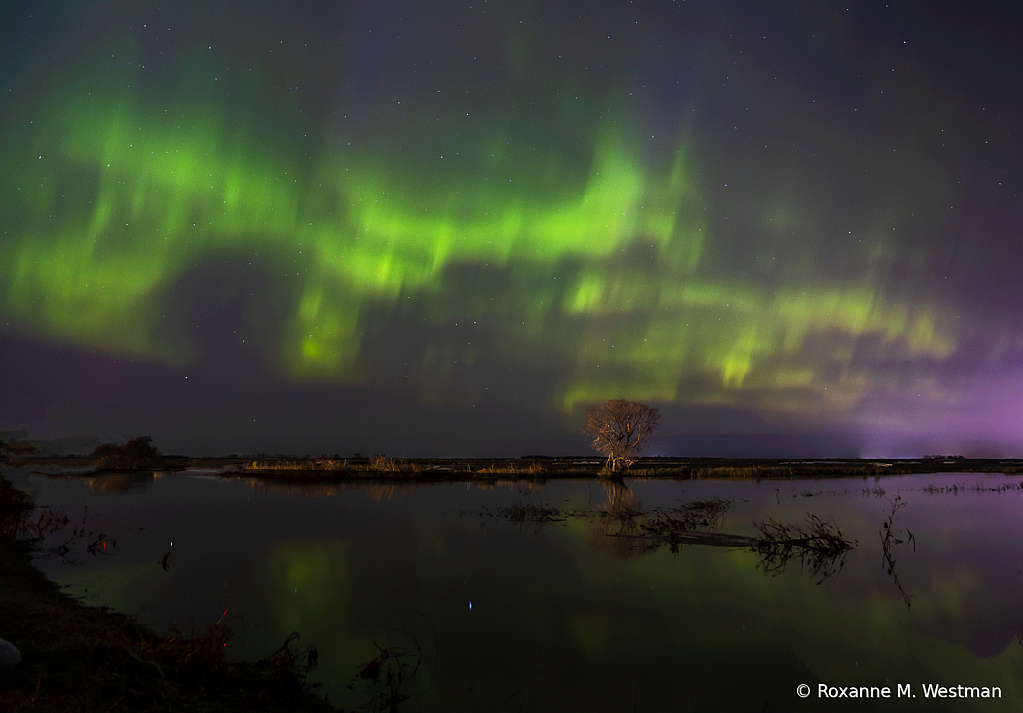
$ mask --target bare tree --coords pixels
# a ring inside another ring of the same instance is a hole
[[[588,410],[584,433],[593,437],[592,446],[596,451],[607,456],[606,470],[613,474],[619,474],[635,461],[636,456],[646,438],[651,434],[658,424],[660,417],[658,410],[641,403],[619,399],[615,399]]]

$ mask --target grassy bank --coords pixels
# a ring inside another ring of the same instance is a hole
[[[283,480],[318,480],[398,479],[407,480],[471,480],[510,477],[526,479],[595,478],[603,476],[603,459],[589,457],[528,457],[516,459],[409,459],[378,456],[371,459],[307,458],[281,458],[240,461],[232,474]],[[817,478],[861,478],[918,473],[977,472],[1023,473],[1023,461],[986,459],[928,459],[887,461],[834,459],[830,460],[732,459],[704,458],[654,458],[640,458],[624,473],[625,477],[676,480],[701,479],[746,480]]]
[[[589,479],[603,476],[604,459],[594,456],[495,458],[397,458],[380,455],[372,458],[266,456],[251,458],[236,456],[199,458],[195,457],[167,456],[130,462],[76,457],[53,458],[33,457],[7,461],[11,467],[30,467],[39,471],[87,477],[112,473],[167,472],[195,469],[215,471],[220,475],[283,481],[326,481],[333,482],[367,480],[409,481],[490,481],[507,478],[529,480],[566,479]],[[1010,475],[1023,474],[1023,459],[924,458],[881,461],[865,459],[819,459],[815,460],[649,457],[638,459],[623,475],[630,478],[677,480],[702,479],[731,480],[749,480],[819,478],[864,478],[923,473],[995,472]]]
[[[12,713],[23,711],[55,713],[203,711],[207,713],[300,712],[326,713],[336,710],[310,691],[303,678],[315,660],[315,651],[302,649],[293,637],[263,660],[253,663],[227,662],[222,651],[231,631],[219,622],[202,631],[184,635],[173,633],[163,636],[154,634],[134,619],[106,609],[86,606],[66,594],[33,566],[30,536],[54,522],[33,509],[27,499],[0,477],[0,636],[19,648],[23,660],[11,671],[0,671],[0,710]]]

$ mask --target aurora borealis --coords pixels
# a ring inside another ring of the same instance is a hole
[[[686,434],[825,436],[863,456],[919,455],[919,450],[1023,455],[1023,325],[1020,321],[1021,181],[1020,13],[995,4],[901,3],[653,2],[541,3],[499,2],[4,3],[0,8],[0,343],[3,366],[0,427],[24,425],[40,436],[150,433],[165,450],[300,450],[460,456],[583,451],[582,410],[610,398],[640,399],[662,409],[661,453]]]

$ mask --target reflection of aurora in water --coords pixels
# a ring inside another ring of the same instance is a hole
[[[1019,670],[1023,654],[1016,637],[1023,623],[1017,604],[1023,584],[1014,571],[1021,549],[1016,533],[1021,477],[996,474],[950,474],[807,481],[627,481],[629,489],[608,490],[595,481],[552,481],[543,486],[508,483],[486,491],[456,483],[395,489],[390,498],[359,485],[327,498],[294,486],[290,492],[255,491],[241,480],[164,476],[131,498],[88,496],[84,481],[33,477],[27,469],[13,476],[18,483],[30,482],[40,500],[74,513],[87,498],[91,522],[119,542],[116,555],[97,558],[75,550],[76,565],[45,559],[39,565],[64,584],[87,587],[93,601],[140,615],[158,627],[213,621],[230,606],[233,655],[255,658],[272,651],[295,629],[321,653],[316,676],[327,683],[332,701],[350,710],[359,704],[345,685],[383,646],[406,645],[414,635],[425,653],[420,675],[407,686],[419,711],[500,710],[511,692],[521,689],[532,710],[629,710],[671,710],[688,701],[698,710],[759,710],[799,710],[796,685],[887,685],[912,683],[918,698],[900,701],[899,710],[937,710],[918,688],[924,682],[1001,687],[1003,696],[990,710],[1017,710],[1023,693]],[[731,501],[719,531],[753,535],[755,521],[801,522],[809,510],[857,541],[839,573],[822,580],[794,561],[780,571],[766,571],[761,556],[742,548],[682,546],[677,552],[596,536],[590,517],[574,517],[533,528],[480,516],[480,509],[543,502],[578,511],[670,507],[715,496]],[[884,566],[878,532],[898,492],[908,504],[895,515],[894,529],[913,532],[918,546],[898,545],[898,576],[912,601],[908,608]],[[168,572],[156,564],[170,540],[175,543]],[[817,699],[804,710],[820,710]]]
[[[783,407],[804,408],[819,396],[842,405],[855,401],[865,381],[847,373],[858,338],[869,336],[897,355],[943,357],[953,346],[933,309],[886,297],[864,274],[846,283],[808,289],[805,282],[784,282],[769,288],[716,275],[701,265],[707,235],[699,179],[683,144],[662,166],[646,166],[624,132],[606,129],[593,142],[586,176],[535,166],[513,169],[541,177],[528,186],[494,189],[457,175],[444,184],[405,169],[383,170],[379,157],[328,149],[296,171],[244,135],[232,134],[220,118],[197,110],[163,121],[131,106],[129,98],[71,102],[49,128],[60,137],[34,169],[32,198],[22,203],[16,236],[3,244],[5,312],[38,331],[89,346],[178,363],[189,358],[188,344],[166,330],[178,279],[201,264],[242,262],[268,274],[280,298],[281,365],[293,378],[353,382],[372,378],[366,332],[410,312],[436,328],[422,355],[423,382],[445,385],[452,362],[504,351],[527,363],[539,359],[572,364],[559,388],[556,402],[565,408],[626,392],[645,399],[729,401],[731,392],[757,393]],[[463,319],[482,326],[483,345],[445,337],[442,327]],[[808,362],[806,348],[826,335],[832,346]],[[513,171],[507,156],[488,169],[497,176]],[[484,276],[473,285],[456,276],[467,271]],[[500,322],[500,335],[485,326]]]

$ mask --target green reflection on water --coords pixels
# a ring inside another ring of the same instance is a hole
[[[267,574],[266,585],[268,596],[278,603],[277,633],[282,639],[293,631],[322,631],[335,630],[350,618],[350,604],[352,597],[352,583],[347,564],[351,547],[348,542],[327,540],[323,541],[284,541],[273,547],[266,559]]]
[[[358,491],[313,501],[264,493],[245,517],[232,520],[235,542],[200,517],[189,521],[203,549],[176,550],[169,572],[162,572],[151,554],[141,564],[111,557],[92,593],[105,603],[134,613],[141,603],[159,609],[161,597],[198,597],[191,605],[210,612],[228,598],[240,618],[236,631],[252,655],[266,655],[294,629],[320,650],[319,680],[325,683],[333,701],[351,709],[372,699],[373,685],[362,680],[354,692],[346,688],[363,666],[390,646],[422,651],[417,673],[403,685],[408,710],[763,710],[918,710],[1018,710],[1023,698],[1023,647],[1013,636],[1020,624],[1014,609],[1023,585],[1012,569],[1022,549],[1012,535],[1017,494],[981,494],[951,501],[912,492],[896,526],[912,528],[920,547],[897,550],[900,575],[911,597],[911,607],[902,601],[882,565],[876,531],[888,501],[859,495],[858,485],[837,494],[806,497],[796,484],[776,500],[775,484],[730,484],[745,500],[735,499],[724,530],[739,532],[768,515],[789,522],[811,510],[833,516],[858,543],[838,575],[819,581],[794,561],[780,573],[765,572],[759,555],[747,550],[686,546],[676,552],[608,536],[587,517],[535,526],[464,514],[471,505],[543,500],[555,507],[593,511],[602,507],[591,483],[553,483],[531,496],[509,490],[468,491],[461,485],[395,491],[394,499],[375,502]],[[843,686],[912,686],[917,698],[849,704],[796,697],[797,684]],[[1003,698],[974,706],[923,699],[922,683],[1000,687]],[[246,562],[227,589],[215,587],[204,609],[199,593],[241,558]],[[982,656],[977,654],[974,634],[991,629],[1000,632]],[[97,575],[72,571],[60,579],[81,582]],[[619,492],[615,496],[638,508],[640,499]],[[227,483],[225,507],[239,498]],[[280,532],[266,531],[273,512]],[[694,497],[680,484],[675,498]]]

